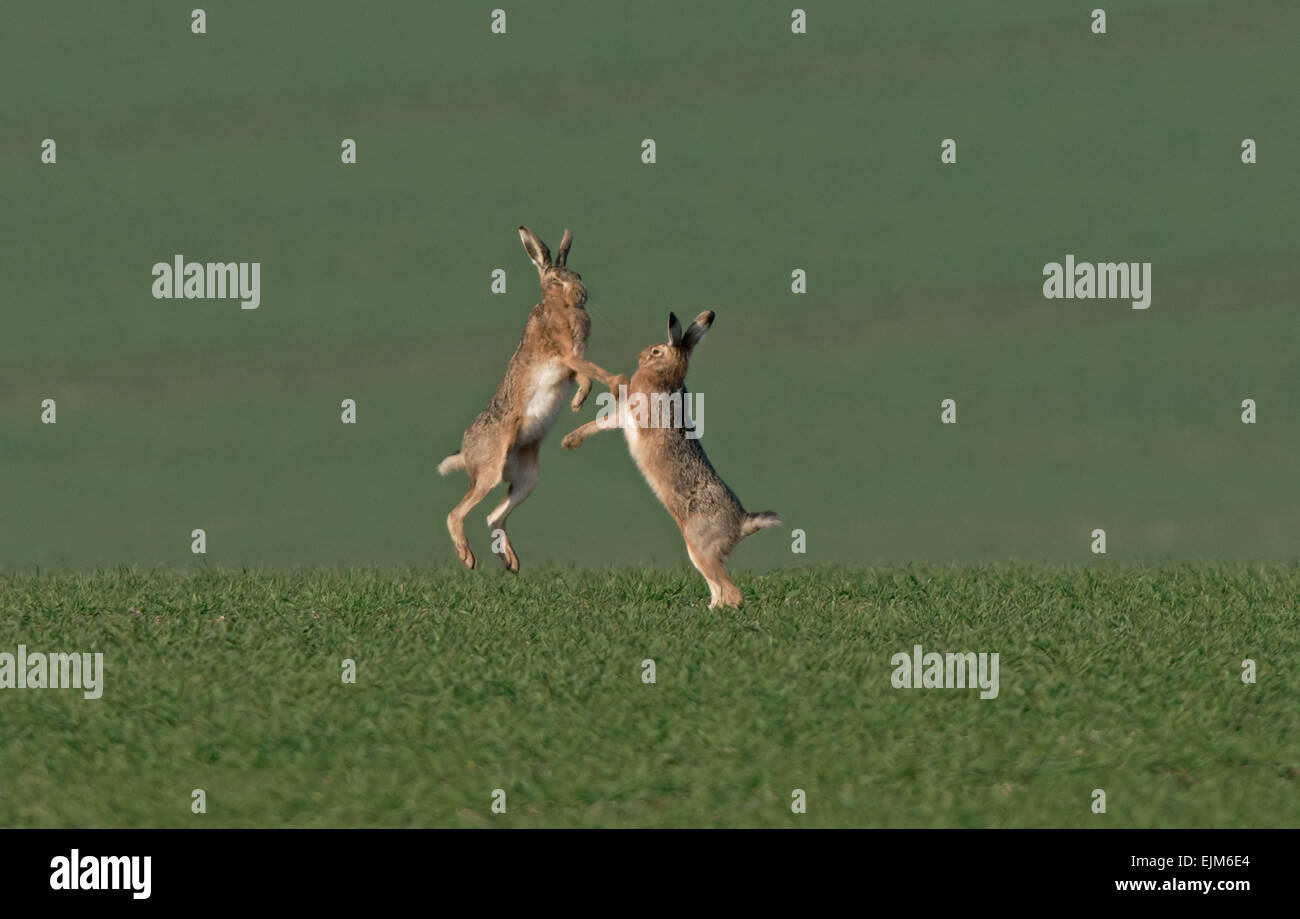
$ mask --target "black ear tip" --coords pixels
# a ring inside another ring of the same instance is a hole
[[[670,312],[669,319],[669,324],[670,326],[679,324],[674,312]]]

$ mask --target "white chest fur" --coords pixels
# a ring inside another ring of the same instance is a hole
[[[646,437],[644,431],[627,412],[623,412],[620,421],[628,446],[630,454],[646,482],[662,503],[668,508],[672,497],[668,478],[664,474],[664,467],[650,458],[649,451],[652,447],[652,440]]]
[[[628,413],[624,412],[620,420],[630,452],[634,458],[639,460],[640,456],[641,438],[641,429],[635,422],[630,420]]]
[[[529,382],[519,440],[524,443],[542,439],[553,425],[561,405],[571,394],[574,384],[569,370],[560,360],[552,360],[538,366],[533,372]]]

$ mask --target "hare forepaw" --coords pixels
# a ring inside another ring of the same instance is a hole
[[[571,407],[574,412],[580,411],[590,392],[592,383],[590,378],[584,376],[579,378],[579,385],[571,403]]]

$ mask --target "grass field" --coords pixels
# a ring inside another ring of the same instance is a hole
[[[559,1],[512,6],[505,36],[489,31],[491,3],[222,0],[207,4],[207,34],[191,34],[188,3],[77,4],[6,0],[0,18],[0,608],[0,654],[26,647],[106,653],[105,697],[0,689],[0,825],[1300,826],[1300,479],[1296,203],[1300,198],[1294,0],[1125,0],[1099,36],[1074,0],[818,0],[800,36],[778,0]],[[456,571],[443,521],[467,482],[434,472],[496,387],[539,289],[515,231],[526,223],[555,248],[566,226],[590,297],[590,360],[618,374],[665,334],[666,315],[718,311],[686,382],[707,400],[703,445],[748,508],[777,510],[786,523],[736,551],[745,611],[710,611],[674,525],[612,435],[565,454],[559,439],[597,411],[564,412],[541,452],[541,484],[508,523],[524,572],[508,578],[488,553],[487,501],[469,517],[469,538],[487,571]],[[1000,653],[1001,695],[892,689],[890,657],[919,643],[928,650]],[[152,265],[175,256],[261,264],[261,304],[152,298]],[[1152,304],[1043,298],[1043,265],[1065,259],[1152,263]],[[508,814],[488,814],[491,789],[508,791]],[[189,813],[192,789],[207,790],[209,813]],[[793,788],[808,792],[808,814],[790,813]],[[1089,552],[1094,528],[1107,531],[1107,555]],[[1107,814],[1090,812],[1092,789],[1107,790]],[[940,424],[940,401],[952,398],[959,422]],[[342,659],[358,662],[357,684],[341,683]],[[1244,658],[1258,662],[1258,684],[1241,683]],[[1258,162],[1242,164],[1242,139],[1257,141]],[[356,400],[357,423],[341,423],[341,400]],[[193,529],[206,531],[207,555],[191,554]],[[357,163],[341,162],[342,139],[356,140]],[[657,661],[657,683],[639,681],[645,658]],[[57,162],[41,162],[42,140],[57,140]]]
[[[706,611],[702,581],[683,571],[533,569],[516,579],[499,572],[413,571],[22,574],[0,576],[0,650],[97,650],[106,653],[104,697],[92,702],[71,691],[5,691],[0,711],[0,825],[13,826],[1295,826],[1300,825],[1300,638],[1295,627],[1300,567],[920,567],[861,570],[831,567],[739,578],[750,601],[742,612]],[[971,690],[894,690],[890,657],[919,643],[928,650],[1000,652],[1000,695],[984,702]],[[194,788],[208,793],[208,814],[189,813]],[[507,814],[488,812],[494,788],[507,791]],[[1258,684],[1243,685],[1240,664],[1257,660]],[[1089,810],[1094,787],[1107,792],[1106,815]],[[795,787],[809,795],[806,815],[790,812]],[[357,661],[356,685],[341,682],[342,659]],[[655,684],[640,681],[642,660],[656,661]]]

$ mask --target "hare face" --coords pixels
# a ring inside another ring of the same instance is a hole
[[[519,226],[519,235],[528,256],[538,270],[544,305],[551,307],[583,308],[587,294],[580,275],[567,268],[567,259],[573,238],[571,232],[566,229],[557,255],[553,262],[550,250],[542,240],[526,226]]]
[[[638,358],[638,373],[642,375],[650,382],[675,389],[684,380],[688,366],[689,352],[682,348],[669,343],[659,343],[642,350]]]
[[[584,307],[587,296],[587,292],[579,274],[564,267],[551,267],[542,273],[541,286],[544,303],[551,306],[561,306],[575,309]]]
[[[674,390],[683,385],[693,349],[709,330],[715,316],[714,311],[706,311],[699,314],[684,333],[675,314],[669,313],[669,338],[666,343],[652,345],[641,352],[638,358],[638,375],[656,386]]]

